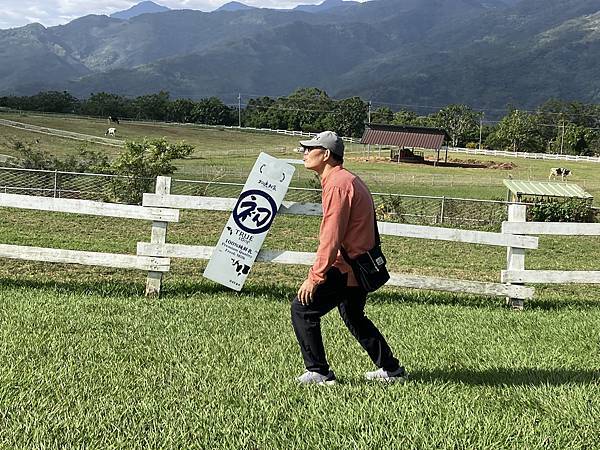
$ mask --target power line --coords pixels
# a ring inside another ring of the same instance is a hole
[[[588,112],[564,111],[560,112],[544,111],[539,108],[534,110],[521,108],[504,108],[500,109],[494,108],[483,108],[466,105],[475,112],[481,112],[483,113],[492,111],[495,112],[507,112],[512,110],[516,110],[533,114],[542,114],[563,116],[594,117],[600,118],[600,106],[595,104],[587,104],[591,107],[593,105],[599,107],[599,112],[597,113]],[[446,108],[449,104],[443,106],[427,105],[406,104],[400,103],[383,102],[375,100],[371,100],[372,104],[403,107],[436,110],[440,110]]]

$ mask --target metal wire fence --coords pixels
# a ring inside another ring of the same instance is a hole
[[[496,201],[427,196],[418,196],[373,192],[378,217],[382,220],[415,224],[449,226],[460,228],[487,229],[498,229],[502,221],[507,219],[507,202]],[[139,182],[141,180],[110,175],[8,168],[0,168],[0,192],[61,198],[82,199],[105,201],[115,201],[114,188],[122,186],[123,181]],[[243,182],[201,181],[173,179],[171,190],[171,194],[234,198],[239,196],[243,187]],[[286,196],[286,201],[307,202],[320,202],[320,189],[291,187]],[[144,184],[151,192],[154,188],[154,180],[147,179]]]
[[[15,194],[44,196],[58,198],[82,199],[104,201],[115,201],[113,190],[114,186],[120,186],[116,182],[131,181],[141,181],[130,177],[112,175],[28,169],[0,168],[0,192]],[[150,189],[154,189],[155,179],[144,179],[145,184]]]
[[[361,172],[360,177],[372,187],[380,184],[404,186],[458,187],[463,186],[504,187],[503,183],[507,176],[506,172],[500,171],[495,175],[482,176],[482,175],[436,173],[414,173],[397,171],[399,172]],[[228,167],[213,165],[209,165],[196,169],[194,176],[206,181],[217,180],[225,180],[233,182],[244,182],[248,174],[248,169],[241,167]],[[298,184],[304,184],[315,177],[314,173],[304,170],[297,170],[294,175],[294,181]],[[600,190],[600,180],[578,180],[577,184],[584,189],[594,191]],[[261,149],[248,149],[240,151],[239,155],[257,157]],[[533,173],[525,174],[523,179],[544,181],[544,178],[535,177]],[[285,151],[280,152],[285,156]],[[210,155],[215,156],[217,152]],[[384,157],[381,161],[387,160]]]
[[[502,201],[456,198],[442,196],[419,196],[390,193],[374,192],[373,196],[379,220],[393,222],[427,225],[447,226],[457,228],[487,230],[499,230],[502,222],[507,219],[508,202]],[[0,192],[61,198],[80,199],[128,203],[118,191],[141,189],[141,192],[153,192],[155,188],[155,179],[145,179],[112,175],[10,168],[0,167]],[[243,187],[243,182],[225,182],[220,179],[211,181],[172,179],[171,194],[234,198],[238,197]],[[320,202],[321,197],[320,189],[314,188],[290,187],[284,200],[299,202]],[[592,216],[595,222],[600,222],[600,208],[592,208]],[[141,200],[141,195],[132,197]]]

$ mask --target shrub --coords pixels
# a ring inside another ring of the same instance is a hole
[[[145,140],[141,142],[126,142],[125,149],[110,166],[111,173],[123,176],[111,180],[109,191],[107,199],[111,201],[123,202],[135,204],[141,204],[143,193],[152,191],[156,177],[163,175],[170,175],[178,169],[173,165],[173,160],[185,158],[193,152],[193,146],[184,143],[172,144],[168,142],[164,139]]]
[[[577,199],[573,198],[564,201],[554,200],[545,201],[534,205],[528,208],[527,213],[527,220],[541,222],[594,222],[594,215],[591,206],[591,201],[587,199]]]
[[[390,196],[382,196],[380,204],[376,206],[376,214],[379,220],[391,221],[398,222],[404,222],[404,218],[405,210],[401,197],[389,195]]]

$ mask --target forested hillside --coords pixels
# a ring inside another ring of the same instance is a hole
[[[104,16],[86,16],[62,26],[45,28],[38,24],[0,32],[0,95],[30,95],[45,90],[67,90],[79,98],[103,91],[134,97],[166,89],[174,97],[202,98],[215,96],[232,103],[239,92],[271,96],[288,95],[300,87],[315,86],[338,98],[356,96],[381,102],[433,105],[463,103],[482,108],[537,107],[549,98],[595,103],[600,102],[600,5],[597,0],[376,0],[364,3],[334,1],[325,7],[288,10],[252,9],[220,10],[210,13],[188,10],[174,10],[137,16],[126,20]]]

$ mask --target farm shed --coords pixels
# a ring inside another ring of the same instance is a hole
[[[570,198],[593,199],[593,196],[584,190],[579,186],[575,184],[560,182],[544,182],[534,181],[512,180],[504,180],[503,183],[508,188],[507,197],[507,201],[520,202],[525,198]]]
[[[361,143],[365,145],[384,145],[398,147],[397,151],[391,150],[391,159],[396,160],[399,162],[403,160],[410,161],[418,160],[423,162],[423,155],[415,152],[414,148],[433,150],[437,152],[436,165],[440,159],[440,151],[445,139],[449,137],[444,129],[437,128],[410,126],[401,126],[369,123],[365,125],[365,130],[361,139]],[[447,146],[446,148],[445,162],[447,160]]]

